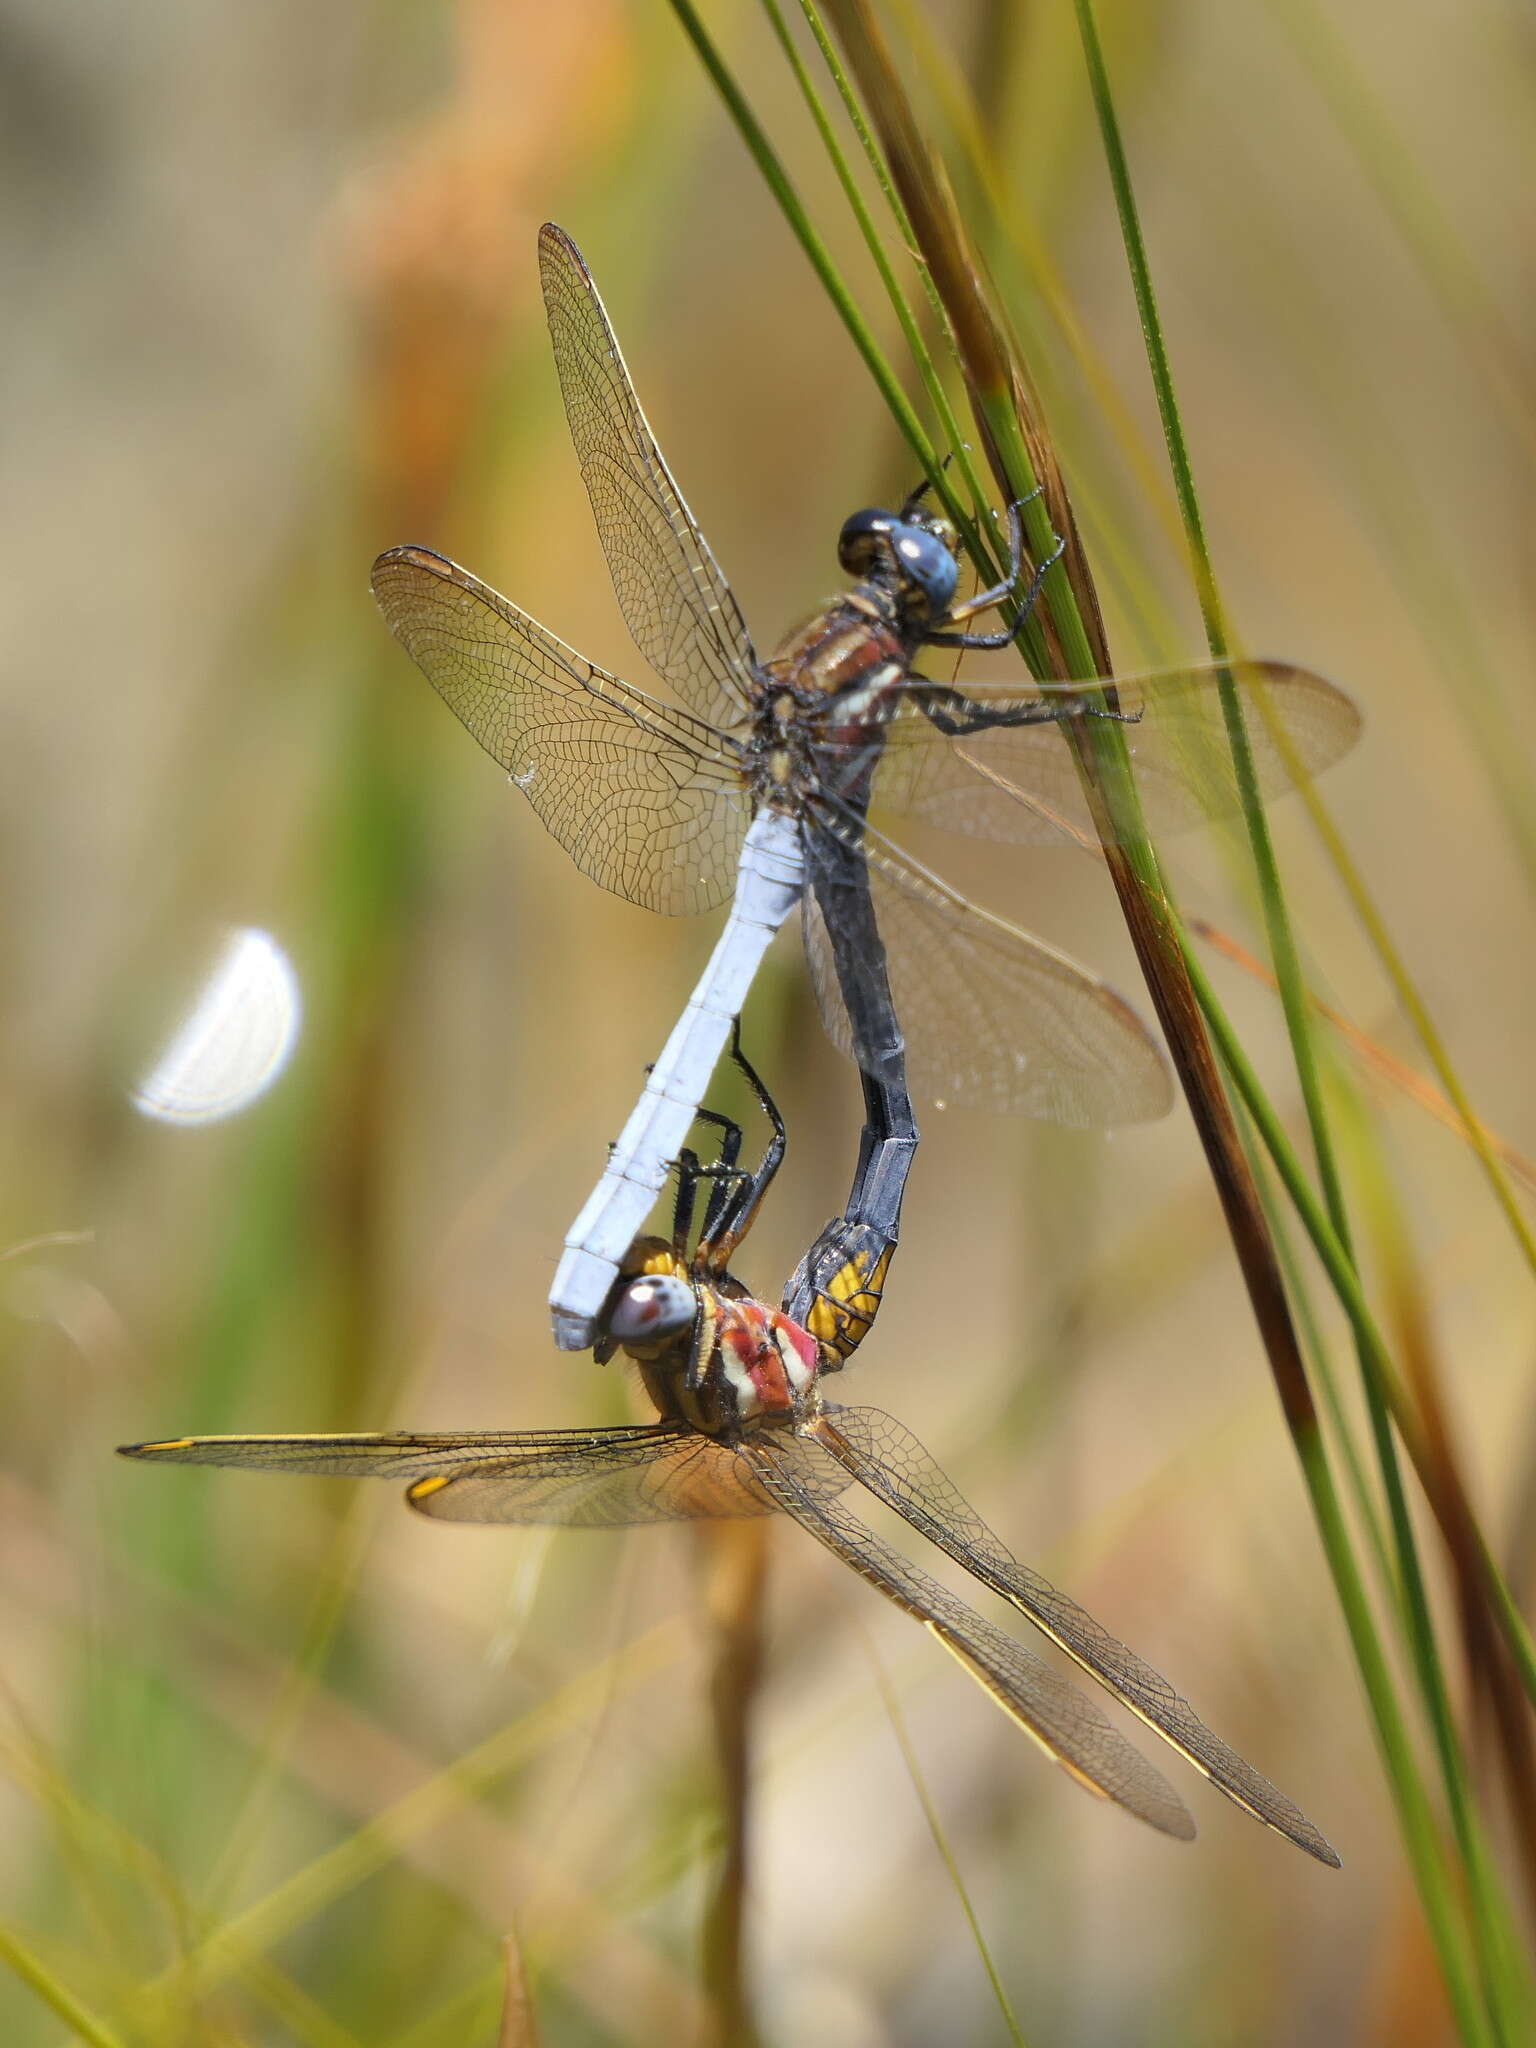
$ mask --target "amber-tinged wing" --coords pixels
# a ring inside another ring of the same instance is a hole
[[[618,599],[630,632],[644,657],[699,716],[726,727],[743,721],[750,707],[755,657],[738,605],[662,456],[636,395],[593,279],[579,250],[561,228],[546,223],[539,236],[540,269],[550,331],[569,427]]]
[[[1274,798],[1326,768],[1352,748],[1361,730],[1361,715],[1351,698],[1317,673],[1280,661],[1232,661],[1115,679],[1120,710],[1136,719],[1122,727],[1147,823],[1154,833],[1178,832],[1210,819],[1237,815],[1241,807],[1223,715],[1220,684],[1223,674],[1235,683],[1262,798]],[[1068,745],[1056,722],[994,727],[958,739],[941,732],[914,698],[907,698],[888,728],[886,750],[874,782],[875,806],[922,818],[953,831],[1011,843],[1099,842]],[[1069,685],[966,684],[964,695],[995,713],[1071,694]]]
[[[738,1454],[753,1466],[763,1489],[809,1533],[901,1609],[923,1623],[970,1672],[1001,1708],[1084,1787],[1113,1801],[1160,1831],[1184,1840],[1194,1837],[1194,1823],[1170,1784],[1123,1739],[1093,1702],[1037,1657],[987,1621],[880,1539],[835,1499],[819,1497],[801,1478],[806,1453],[818,1448],[803,1438],[774,1436],[765,1430],[745,1440]]]
[[[230,1466],[268,1471],[411,1481],[409,1504],[436,1519],[489,1523],[613,1527],[677,1519],[754,1516],[775,1511],[777,1504],[756,1486],[751,1473],[712,1440],[672,1424],[593,1429],[505,1433],[245,1436],[191,1437],[122,1447],[122,1455],[151,1461]],[[839,1489],[849,1478],[830,1458],[824,1458],[826,1483]]]
[[[1161,1052],[1135,1011],[1100,978],[1048,944],[971,903],[831,798],[822,797],[813,804],[807,847],[814,864],[817,833],[830,832],[862,844],[895,1014],[905,1036],[908,1079],[914,1096],[961,1106],[1086,1126],[1154,1120],[1171,1107],[1172,1086]],[[840,940],[816,891],[808,889],[802,914],[810,973],[828,1033],[843,1052],[860,1059],[840,990],[834,951]],[[856,886],[843,865],[842,888]]]
[[[731,755],[704,722],[651,698],[586,660],[469,572],[429,550],[409,546],[389,550],[373,565],[372,590],[389,627],[473,736],[509,773],[550,831],[585,874],[628,901],[667,915],[708,910],[729,897],[751,809]]]
[[[512,1459],[497,1457],[418,1481],[407,1496],[410,1505],[434,1519],[481,1524],[561,1524],[569,1526],[623,1526],[682,1519],[734,1519],[772,1513],[776,1506],[728,1450],[710,1438],[678,1425],[658,1424],[647,1443],[617,1443],[596,1453],[584,1446],[536,1450]]]
[[[917,1530],[1030,1618],[1052,1640],[1250,1814],[1322,1862],[1337,1867],[1340,1860],[1323,1836],[1298,1808],[1208,1728],[1168,1681],[1044,1578],[1018,1562],[904,1424],[877,1409],[828,1407],[814,1426],[816,1440],[858,1480]]]

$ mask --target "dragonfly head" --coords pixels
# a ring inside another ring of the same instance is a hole
[[[958,542],[954,530],[945,519],[909,507],[900,515],[873,507],[854,513],[843,523],[838,542],[839,563],[845,571],[892,594],[904,619],[927,624],[943,617],[954,600],[959,576]]]
[[[637,1360],[653,1360],[694,1328],[699,1308],[698,1293],[668,1241],[643,1236],[631,1249],[600,1319],[602,1334],[594,1350],[599,1363],[605,1363],[619,1347]]]

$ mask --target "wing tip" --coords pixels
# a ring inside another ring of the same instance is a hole
[[[1320,772],[1333,764],[1354,746],[1364,731],[1365,716],[1356,696],[1319,671],[1282,658],[1265,657],[1252,659],[1245,666],[1262,674],[1266,682],[1282,689],[1293,682],[1334,705],[1337,722],[1334,747],[1312,772]]]
[[[1303,1816],[1299,1816],[1299,1826],[1277,1830],[1295,1845],[1324,1866],[1334,1869],[1342,1869],[1342,1859],[1332,1845],[1312,1823]]]
[[[370,586],[377,595],[380,573],[400,566],[427,570],[436,574],[455,571],[456,566],[449,558],[421,544],[407,543],[387,548],[376,557],[370,569]]]
[[[541,270],[547,271],[553,261],[572,265],[588,285],[592,284],[591,272],[577,244],[568,232],[556,222],[546,220],[539,229],[537,240]]]

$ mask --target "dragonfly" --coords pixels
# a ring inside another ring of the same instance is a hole
[[[1321,1862],[1338,1867],[1337,1853],[1299,1808],[1209,1728],[1168,1682],[1064,1593],[1016,1559],[907,1427],[881,1410],[833,1403],[823,1389],[869,1332],[891,1247],[875,1272],[866,1265],[867,1232],[855,1226],[841,1270],[826,1267],[810,1325],[753,1297],[728,1269],[784,1154],[784,1125],[732,1030],[734,1056],[770,1117],[774,1132],[756,1170],[738,1167],[740,1126],[705,1111],[723,1131],[717,1159],[707,1167],[685,1148],[679,1159],[672,1237],[640,1236],[627,1254],[594,1351],[601,1362],[621,1351],[635,1364],[658,1419],[645,1424],[548,1431],[184,1437],[121,1447],[131,1459],[407,1482],[407,1504],[438,1522],[601,1528],[782,1513],[936,1638],[1004,1711],[1080,1785],[1175,1839],[1192,1839],[1196,1825],[1178,1794],[1083,1691],[871,1530],[844,1497],[859,1488],[1011,1605],[1244,1810]],[[711,1185],[698,1240],[688,1249],[701,1185]]]
[[[895,512],[868,507],[843,522],[837,558],[850,584],[760,660],[735,597],[655,441],[586,261],[564,230],[547,223],[538,237],[541,280],[566,417],[621,610],[640,653],[679,701],[666,703],[587,659],[467,570],[423,546],[392,547],[375,561],[371,587],[389,627],[468,729],[507,772],[583,873],[632,903],[671,915],[731,906],[718,943],[566,1243],[550,1298],[558,1344],[586,1349],[625,1252],[661,1191],[768,944],[799,904],[811,982],[831,1038],[862,1067],[867,1121],[887,1175],[867,1186],[877,1228],[893,1229],[917,1136],[909,1095],[1088,1126],[1153,1119],[1171,1106],[1171,1083],[1160,1050],[1135,1012],[1093,971],[965,898],[895,844],[868,817],[872,806],[1003,841],[1073,838],[1083,801],[1059,721],[1099,714],[1124,719],[1146,816],[1158,831],[1240,808],[1220,711],[1224,681],[1245,697],[1261,795],[1274,794],[1335,761],[1359,734],[1354,703],[1326,679],[1286,662],[1232,662],[1115,679],[1115,710],[1077,685],[983,684],[964,692],[919,674],[922,649],[1001,648],[1014,628],[983,631],[970,622],[999,606],[1025,613],[1039,595],[1051,556],[1026,575],[1020,507],[1010,508],[1008,576],[962,601],[956,532],[915,493]]]

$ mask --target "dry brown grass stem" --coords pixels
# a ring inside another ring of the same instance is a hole
[[[947,180],[919,127],[885,39],[866,0],[836,0],[828,7],[944,307],[993,473],[1006,503],[1023,496],[1039,481],[1052,531],[1066,539],[1064,563],[1072,603],[1047,595],[1038,613],[1047,648],[1046,676],[1058,680],[1113,673],[1099,602],[1058,458],[1029,377],[958,214]],[[1066,727],[1100,832],[1106,863],[1215,1184],[1283,1406],[1293,1432],[1315,1438],[1317,1418],[1274,1246],[1189,975],[1172,911],[1149,851],[1134,861],[1122,844],[1086,733]]]
[[[746,1925],[751,1843],[751,1781],[752,1723],[762,1679],[764,1652],[762,1614],[768,1564],[770,1523],[759,1520],[701,1524],[698,1535],[713,1653],[710,1697],[720,1779],[724,1842],[722,1863],[704,1926],[703,1974],[712,2017],[711,2048],[752,2048],[757,2039],[747,1978]]]

